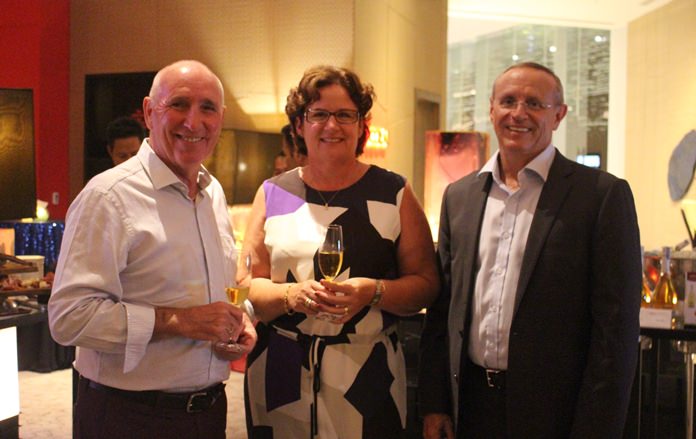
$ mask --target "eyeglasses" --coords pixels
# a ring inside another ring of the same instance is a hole
[[[358,122],[360,115],[358,111],[346,109],[339,110],[335,112],[319,109],[307,109],[304,115],[307,122],[312,123],[326,123],[331,116],[333,116],[338,124],[352,124]]]
[[[497,102],[499,107],[508,110],[515,110],[520,104],[524,106],[526,110],[535,112],[544,110],[550,108],[554,106],[553,104],[546,104],[536,99],[531,98],[523,101],[519,101],[511,97],[506,97]]]

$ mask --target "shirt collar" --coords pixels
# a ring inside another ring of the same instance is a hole
[[[178,177],[157,155],[152,149],[149,143],[149,137],[143,140],[137,155],[145,171],[149,176],[156,190],[158,190],[170,185],[185,185]],[[201,164],[198,176],[198,184],[201,190],[203,190],[208,187],[213,178],[205,167]]]
[[[545,182],[548,176],[549,171],[555,155],[555,147],[550,143],[546,148],[524,167],[520,172],[528,172],[530,171],[537,175]],[[500,184],[501,180],[499,167],[498,164],[499,151],[496,151],[481,169],[478,174],[491,173],[495,182]]]

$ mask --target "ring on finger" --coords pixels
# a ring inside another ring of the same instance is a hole
[[[348,306],[345,306],[344,309],[344,315],[347,315],[349,313],[349,309]]]
[[[304,306],[312,310],[314,302],[311,298],[307,297],[306,297],[304,301]]]

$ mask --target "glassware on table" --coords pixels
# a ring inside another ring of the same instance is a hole
[[[318,257],[318,262],[321,273],[326,280],[332,281],[340,272],[342,264],[344,249],[343,235],[341,226],[337,224],[330,224],[327,229],[326,235],[324,241],[320,247]]]
[[[671,247],[663,247],[661,269],[660,277],[653,291],[651,303],[653,307],[672,309],[677,305],[678,299],[677,293],[672,281],[671,274]]]
[[[653,291],[651,298],[651,307],[655,308],[672,309],[672,329],[683,328],[683,303],[678,301],[678,296],[671,277],[671,247],[663,247],[661,269],[660,277]]]
[[[642,274],[641,303],[641,307],[651,307],[652,295],[653,293],[648,283],[647,278],[645,274],[645,269],[644,248],[645,247],[641,246],[641,254],[642,270],[643,268]]]

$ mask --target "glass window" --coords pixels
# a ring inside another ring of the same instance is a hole
[[[610,31],[584,28],[575,28],[530,24],[515,25],[501,29],[498,22],[497,29],[479,34],[462,41],[450,41],[448,45],[447,118],[447,130],[453,131],[468,130],[484,131],[490,134],[491,153],[497,150],[497,142],[489,118],[489,99],[493,81],[507,67],[518,62],[529,61],[539,62],[554,70],[563,83],[565,101],[569,108],[566,118],[554,135],[554,145],[569,158],[576,160],[578,156],[588,154],[599,155],[602,169],[606,169],[609,81]],[[455,22],[450,21],[450,26],[465,26],[472,21],[472,29],[481,29],[480,22],[473,20],[459,20]]]

